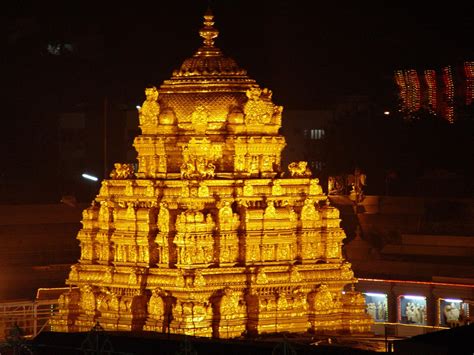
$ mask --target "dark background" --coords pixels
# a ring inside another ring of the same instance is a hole
[[[202,16],[208,5],[208,1],[163,1],[130,3],[123,5],[118,2],[65,2],[61,3],[37,2],[34,6],[18,0],[4,5],[3,14],[2,62],[3,106],[1,136],[2,167],[0,171],[0,182],[20,181],[25,188],[33,181],[41,181],[44,188],[54,186],[59,178],[56,172],[56,152],[57,118],[59,113],[80,110],[94,112],[100,117],[105,96],[111,104],[135,106],[143,101],[143,88],[151,84],[159,86],[184,59],[192,55],[201,43],[198,31],[202,23]],[[233,57],[261,86],[273,89],[275,103],[290,109],[307,109],[324,107],[337,102],[342,95],[365,95],[380,106],[394,104],[393,72],[397,69],[434,69],[474,59],[473,34],[473,6],[465,2],[411,4],[399,2],[347,2],[222,0],[210,2],[220,34],[216,43],[226,55]],[[100,131],[89,130],[88,134],[100,140]]]

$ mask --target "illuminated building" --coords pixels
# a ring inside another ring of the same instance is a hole
[[[474,62],[465,62],[464,64],[465,86],[466,86],[465,91],[465,97],[466,97],[465,101],[466,105],[471,105],[474,99]]]
[[[273,104],[271,90],[261,88],[231,59],[224,56],[213,43],[219,32],[213,27],[213,15],[207,12],[200,34],[204,41],[193,57],[187,59],[160,88],[146,88],[146,99],[139,111],[140,135],[135,138],[134,145],[138,154],[138,172],[131,165],[116,163],[110,179],[104,180],[98,196],[83,213],[82,228],[78,235],[81,251],[80,261],[72,267],[66,284],[79,287],[61,296],[58,315],[50,322],[56,331],[89,331],[98,321],[105,330],[144,330],[226,338],[249,334],[277,332],[336,331],[352,333],[369,331],[372,321],[365,313],[364,299],[360,293],[344,288],[356,282],[350,264],[342,257],[342,241],[346,236],[340,227],[339,211],[330,205],[319,184],[303,161],[290,163],[288,176],[282,177],[281,152],[285,146],[285,138],[279,134],[283,107]]]
[[[474,96],[474,62],[466,61],[460,66],[446,66],[437,71],[432,69],[426,70],[420,76],[415,69],[403,70],[397,70],[394,74],[394,79],[398,89],[398,95],[400,99],[400,109],[405,114],[408,119],[412,118],[414,113],[421,109],[425,109],[434,114],[435,114],[451,123],[455,122],[457,118],[457,110],[472,103]]]
[[[414,112],[420,109],[421,105],[421,97],[420,84],[417,72],[414,70],[399,70],[395,72],[395,79],[400,91],[399,95],[401,100],[402,109],[408,112]]]
[[[373,328],[375,333],[387,333],[387,327],[391,327],[394,335],[404,337],[419,334],[439,328],[457,326],[472,323],[474,318],[474,282],[472,270],[471,254],[474,250],[472,215],[471,208],[474,201],[470,199],[444,198],[439,199],[407,197],[367,196],[360,204],[364,212],[357,214],[357,222],[360,229],[345,227],[349,236],[356,229],[355,237],[344,245],[344,249],[359,280],[355,288],[365,294],[368,313],[373,317],[375,324]],[[350,221],[349,216],[342,215],[343,221]],[[458,211],[450,217],[446,217],[450,211]],[[342,201],[339,196],[339,207]]]

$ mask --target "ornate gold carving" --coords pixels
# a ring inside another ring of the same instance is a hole
[[[341,267],[341,278],[343,279],[350,280],[354,280],[354,273],[351,268],[351,264],[348,262],[344,262]]]
[[[158,216],[158,227],[159,231],[165,233],[169,232],[170,228],[170,215],[168,210],[167,205],[164,201],[160,204],[160,208]]]
[[[110,177],[113,179],[129,179],[134,177],[134,169],[132,164],[128,164],[116,163],[114,165],[114,170],[110,173]]]
[[[310,181],[309,195],[322,195],[323,193],[323,191],[321,185],[319,184],[319,180],[320,179],[316,178],[311,180]]]
[[[213,18],[214,17],[211,11],[209,9],[204,16],[204,26],[199,32],[200,36],[204,39],[204,45],[207,46],[212,47],[214,44],[214,39],[218,37],[219,31],[213,27],[214,23]]]
[[[331,293],[328,288],[327,284],[321,284],[319,288],[315,292],[311,301],[314,310],[318,313],[324,313],[334,308],[333,302],[333,298]]]
[[[158,97],[158,91],[155,87],[145,88],[146,99],[139,110],[139,117],[140,125],[142,128],[149,126],[156,126],[158,123],[158,116],[160,112],[160,106],[157,101]]]
[[[244,105],[245,123],[248,125],[255,125],[266,124],[270,123],[275,110],[275,106],[271,101],[272,94],[271,90],[255,87],[250,89],[246,93],[248,100]]]
[[[273,219],[277,218],[277,212],[273,201],[269,201],[265,210],[264,217],[266,219]]]
[[[152,295],[149,300],[147,309],[149,316],[153,318],[154,319],[160,319],[163,317],[164,313],[164,303],[162,298],[160,294],[162,292],[160,288],[157,288],[152,290]]]
[[[215,166],[212,161],[214,161],[222,156],[221,145],[214,145],[206,138],[201,138],[201,139],[193,137],[188,144],[183,147],[183,163],[180,168],[181,170],[181,177],[186,179],[201,178],[213,178],[215,174]]]
[[[82,227],[77,236],[81,250],[79,263],[72,266],[67,284],[79,287],[61,297],[59,313],[51,321],[55,329],[63,331],[88,331],[98,320],[106,330],[148,330],[162,332],[168,327],[170,332],[200,336],[227,338],[241,336],[244,331],[254,333],[287,331],[304,333],[309,327],[314,331],[369,331],[370,321],[365,315],[363,300],[358,292],[342,294],[345,285],[356,282],[349,263],[345,262],[341,250],[344,232],[340,227],[339,210],[329,205],[319,208],[319,201],[326,199],[317,179],[308,179],[311,174],[305,162],[296,162],[289,165],[292,180],[278,176],[285,139],[278,132],[281,122],[282,107],[272,104],[270,89],[260,89],[230,58],[226,58],[212,43],[218,32],[213,27],[212,14],[207,13],[203,30],[204,45],[160,87],[160,103],[156,88],[146,89],[147,98],[139,112],[142,134],[134,139],[139,167],[136,179],[131,165],[117,163],[109,181],[104,181],[96,200],[83,213]]]
[[[307,162],[305,161],[300,161],[298,162],[293,162],[288,165],[288,170],[289,170],[292,177],[304,177],[311,176],[311,172],[309,168],[307,168]]]
[[[197,134],[204,134],[206,131],[208,124],[209,116],[209,112],[204,105],[198,105],[195,109],[191,116],[191,122],[194,129]]]
[[[206,285],[206,281],[200,270],[196,270],[193,283],[194,287],[203,287]]]
[[[283,189],[279,180],[274,180],[273,182],[272,191],[272,195],[275,196],[279,196],[283,195]]]
[[[248,180],[247,179],[244,183],[243,191],[243,195],[249,197],[253,196],[254,192],[253,191],[253,187],[250,181]]]
[[[318,213],[315,208],[313,199],[308,198],[304,201],[304,205],[301,212],[301,220],[304,221],[314,221],[319,219]]]
[[[289,277],[291,283],[292,282],[296,282],[294,283],[300,282],[304,279],[303,278],[299,272],[297,266],[293,266],[291,269]]]
[[[235,171],[245,171],[246,169],[246,159],[244,155],[238,154],[240,155],[236,155],[234,159],[234,165]]]
[[[95,315],[96,307],[96,297],[91,286],[90,285],[86,285],[81,288],[81,290],[80,305],[87,315]]]
[[[267,276],[265,272],[261,269],[259,269],[257,273],[256,282],[258,284],[267,284],[269,281]]]
[[[198,196],[201,197],[209,197],[209,188],[205,182],[201,182],[199,187],[198,190]]]
[[[159,123],[163,125],[170,125],[174,124],[176,120],[176,116],[172,108],[164,108],[161,112],[159,116]]]

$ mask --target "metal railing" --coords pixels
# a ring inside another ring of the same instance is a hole
[[[0,342],[5,341],[14,329],[20,329],[24,337],[30,338],[34,337],[43,330],[51,330],[49,324],[49,319],[57,312],[58,306],[58,300],[37,300],[35,301],[22,301],[0,302]]]

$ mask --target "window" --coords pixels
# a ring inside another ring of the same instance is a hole
[[[310,139],[314,140],[318,140],[324,138],[325,131],[323,130],[325,129],[311,129],[310,132]]]
[[[367,314],[371,316],[375,322],[388,322],[388,313],[387,294],[379,293],[364,293]]]
[[[321,171],[323,167],[323,163],[320,161],[311,161],[310,164],[310,166],[312,170],[316,170]]]
[[[454,327],[455,326],[464,325],[464,321],[469,317],[469,304],[460,299],[439,299],[439,312],[440,310],[439,319],[439,325],[444,326]]]
[[[426,325],[426,297],[418,296],[405,295],[399,297],[399,323],[409,324]]]

